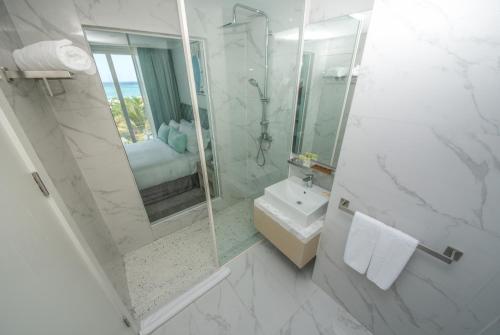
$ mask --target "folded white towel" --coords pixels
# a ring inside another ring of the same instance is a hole
[[[359,212],[355,212],[347,240],[344,253],[344,262],[358,272],[364,274],[368,267],[380,233],[380,231],[384,225],[383,223],[373,218]]]
[[[72,72],[83,72],[89,74],[96,74],[96,67],[90,55],[79,47],[74,46],[70,40],[65,39],[57,41],[43,41],[32,44],[20,49],[14,50],[13,55],[14,59],[20,70],[66,70]]]
[[[374,282],[381,289],[386,290],[392,285],[402,271],[418,245],[418,241],[412,237],[398,230],[384,224],[381,229],[380,234],[371,259],[367,274],[367,278]]]

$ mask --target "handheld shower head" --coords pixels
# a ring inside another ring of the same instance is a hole
[[[261,100],[265,99],[265,98],[262,92],[256,79],[252,78],[251,77],[248,81],[252,86],[256,87],[259,93]]]
[[[251,77],[248,81],[252,86],[259,87],[258,82],[257,83],[256,79],[252,78]]]

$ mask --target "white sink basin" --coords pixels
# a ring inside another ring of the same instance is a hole
[[[285,215],[289,217],[299,224],[305,227],[309,225],[318,219],[326,213],[327,206],[329,198],[329,192],[326,190],[315,185],[311,188],[305,187],[303,181],[297,177],[291,177],[265,188],[264,199],[270,204]]]

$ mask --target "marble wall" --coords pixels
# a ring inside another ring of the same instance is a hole
[[[271,99],[266,109],[269,122],[269,133],[274,138],[269,149],[265,154],[267,163],[262,168],[257,165],[256,158],[260,133],[260,124],[262,108],[257,89],[248,83],[248,79],[255,78],[263,90],[265,45],[264,36],[264,19],[253,19],[250,24],[236,29],[224,29],[224,35],[226,64],[222,64],[225,70],[229,100],[221,112],[220,118],[233,118],[235,122],[228,125],[233,133],[229,140],[241,142],[233,160],[230,158],[227,174],[231,180],[238,180],[244,197],[254,197],[261,194],[266,186],[286,177],[288,156],[290,150],[294,95],[298,69],[298,40],[289,40],[277,38],[281,32],[300,27],[303,21],[304,1],[267,1],[254,0],[244,2],[246,5],[263,10],[270,17],[270,29],[272,33],[270,40],[268,95]],[[237,1],[224,1],[223,21],[219,22],[219,26],[232,20],[232,7]],[[238,11],[239,17],[244,17],[246,11]],[[218,94],[214,91],[214,96]]]
[[[269,94],[271,101],[268,107],[269,131],[274,138],[270,150],[266,154],[267,161],[265,167],[258,167],[255,161],[260,133],[261,103],[256,89],[248,83],[248,78],[255,78],[263,87],[264,69],[264,19],[257,18],[247,25],[226,29],[221,29],[222,24],[232,21],[232,8],[236,1],[210,0],[212,1],[187,1],[186,6],[189,30],[192,36],[201,37],[205,40],[207,57],[211,107],[213,116],[217,155],[222,193],[222,198],[214,202],[215,209],[219,210],[244,199],[261,193],[264,187],[286,176],[287,171],[286,162],[289,150],[291,135],[291,120],[293,100],[293,88],[296,81],[298,41],[280,41],[270,38],[269,85]],[[244,4],[266,11],[271,20],[270,27],[274,33],[302,25],[303,1],[275,1],[271,3],[263,1],[248,1]],[[237,15],[246,15],[244,10]]]
[[[77,74],[73,80],[63,82],[66,93],[49,100],[59,124],[86,182],[109,229],[122,255],[153,241],[153,234],[123,148],[111,115],[98,74],[93,75]],[[44,0],[40,1],[28,0],[4,0],[24,46],[41,40],[67,38],[88,51],[88,45],[84,38],[79,17],[73,2],[60,0]],[[101,12],[120,19],[116,14],[117,6],[113,12]]]
[[[57,121],[49,98],[40,84],[33,81],[22,80],[9,84],[1,79],[0,88],[4,93],[31,143],[62,198],[68,210],[93,253],[106,273],[125,303],[131,305],[126,282],[124,263],[122,258],[103,219],[66,140],[62,128]],[[23,45],[4,3],[0,0],[0,64],[12,69],[16,67],[11,55],[12,51]]]
[[[500,14],[500,2],[492,0],[459,3],[449,0],[376,0],[362,63],[363,73],[358,79],[324,229],[322,235],[313,279],[328,293],[335,298],[376,335],[398,334],[478,334],[496,330],[500,302],[500,269],[498,263],[500,248],[500,140],[500,64],[500,31],[496,28]],[[390,291],[382,291],[343,263],[342,257],[351,217],[337,209],[340,197],[351,199],[351,206],[407,233],[439,251],[450,245],[464,252],[463,258],[455,264],[447,265],[418,250]]]

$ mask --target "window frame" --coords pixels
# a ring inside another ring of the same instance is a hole
[[[154,126],[153,128],[153,120],[142,75],[138,61],[137,48],[128,46],[93,45],[91,47],[92,54],[100,54],[105,56],[110,71],[117,96],[120,102],[121,111],[126,123],[129,134],[133,143],[137,142],[135,135],[134,128],[130,119],[129,115],[121,89],[112,58],[113,55],[130,55],[132,61],[137,79],[141,95],[144,105],[144,112],[151,129],[152,134],[156,137],[156,131]]]

